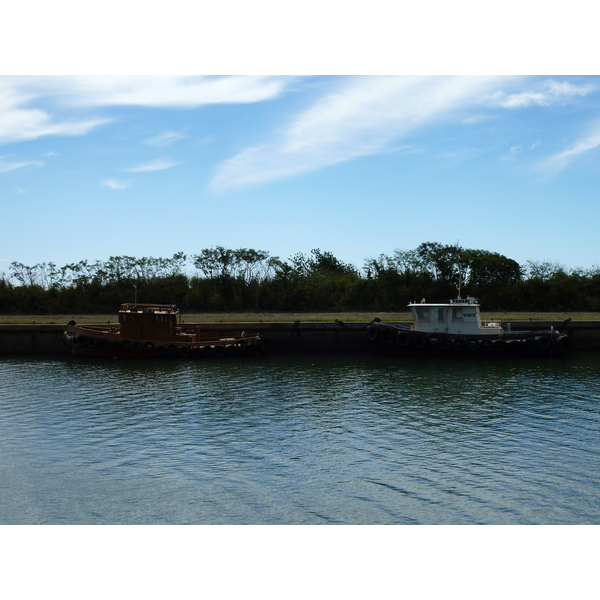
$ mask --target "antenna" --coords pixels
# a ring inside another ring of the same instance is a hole
[[[137,305],[137,283],[136,283],[134,284],[133,284],[135,289],[134,298],[134,304]]]
[[[463,284],[461,275],[459,272],[458,277],[458,284],[456,287],[458,291],[458,299],[461,299],[461,294],[462,284]]]

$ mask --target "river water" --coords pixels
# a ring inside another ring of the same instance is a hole
[[[0,360],[0,524],[600,524],[600,353],[580,353],[563,359],[480,361],[396,359],[365,356],[286,356],[192,362],[99,361],[71,358],[4,358]]]

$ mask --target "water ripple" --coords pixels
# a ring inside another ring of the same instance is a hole
[[[0,523],[267,523],[278,524],[397,523],[600,523],[599,356],[584,355],[564,361],[478,363],[406,361],[357,357],[296,357],[246,361],[136,363],[7,358],[0,362],[0,498]]]

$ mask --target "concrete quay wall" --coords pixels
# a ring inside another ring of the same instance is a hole
[[[345,323],[340,321],[326,322],[298,322],[292,323],[215,323],[199,324],[207,335],[218,337],[237,335],[242,331],[249,333],[258,332],[265,336],[267,352],[280,353],[316,352],[337,353],[360,353],[376,351],[367,341],[366,329],[370,323]],[[66,355],[71,352],[61,339],[66,325],[36,325],[30,324],[14,325],[0,325],[0,355]],[[510,324],[511,331],[526,330],[547,330],[551,327],[569,335],[572,350],[600,350],[600,321],[517,321]]]

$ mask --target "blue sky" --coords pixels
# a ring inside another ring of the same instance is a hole
[[[433,241],[498,252],[523,263],[527,260],[548,260],[572,267],[599,265],[600,181],[600,77],[357,76],[90,77],[10,76],[0,78],[0,211],[3,223],[0,259],[28,264],[51,261],[61,266],[73,261],[103,259],[116,255],[167,257],[180,250],[190,254],[215,245],[261,249],[283,259],[318,247],[360,267],[367,258]]]
[[[183,62],[183,72],[205,72],[209,75],[152,75],[153,70],[168,72],[160,61],[139,63],[113,58],[107,66],[84,62],[56,66],[49,44],[50,59],[38,70],[39,54],[0,77],[0,270],[6,271],[12,260],[32,265],[51,261],[60,266],[81,260],[104,260],[113,255],[169,257],[180,250],[190,255],[216,245],[262,249],[282,259],[317,247],[361,268],[365,260],[430,241],[498,252],[523,264],[528,260],[548,260],[570,268],[600,265],[600,244],[597,232],[600,214],[600,77],[593,75],[419,75],[419,64],[383,61],[377,74],[356,75],[366,63],[329,61],[320,55],[307,63],[260,61],[236,70],[236,59],[221,65],[222,72],[256,72],[260,75],[218,75],[219,61]],[[456,72],[437,51],[421,72]],[[519,73],[532,64],[519,58],[505,69],[490,62],[490,72]],[[110,74],[73,76],[60,73],[84,72],[87,65],[91,71]],[[486,72],[478,63],[468,64],[464,72]]]

